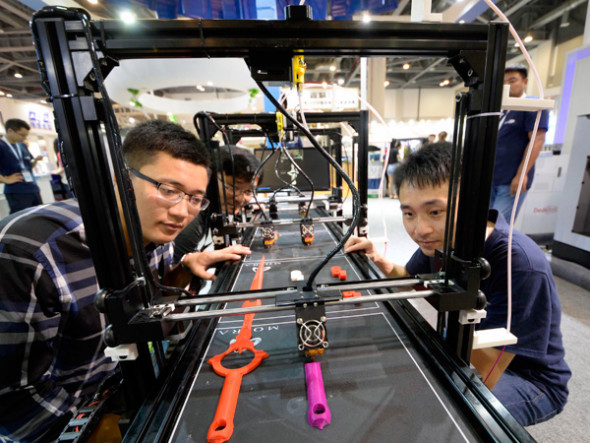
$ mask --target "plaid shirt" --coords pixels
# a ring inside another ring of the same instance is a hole
[[[114,370],[117,365],[103,354],[102,333],[106,325],[104,316],[97,311],[94,305],[95,296],[99,288],[78,205],[74,199],[36,207],[16,213],[0,222],[0,434],[19,441],[47,441],[55,439],[86,398],[93,393],[104,378]],[[173,250],[172,244],[146,249],[152,269],[166,269],[170,267]]]

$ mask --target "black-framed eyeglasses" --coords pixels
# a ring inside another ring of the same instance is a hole
[[[224,185],[225,190],[230,192],[237,197],[244,195],[248,198],[251,198],[254,194],[253,190],[251,189],[242,190],[237,188],[233,188],[235,187],[226,183]]]
[[[128,168],[130,172],[137,177],[155,185],[158,192],[159,197],[173,204],[177,204],[188,195],[189,207],[195,211],[201,211],[206,209],[210,203],[209,200],[203,197],[192,195],[181,190],[171,185],[159,182],[143,174],[132,168]]]

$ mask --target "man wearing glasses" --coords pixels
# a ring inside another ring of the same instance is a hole
[[[9,205],[11,214],[26,208],[42,204],[39,188],[36,183],[32,171],[36,164],[43,156],[33,158],[24,142],[29,134],[30,127],[25,121],[18,119],[8,119],[5,124],[6,134],[0,140],[0,183],[4,183],[4,192]]]
[[[0,389],[0,435],[16,441],[54,441],[85,400],[95,392],[100,383],[117,365],[103,354],[102,332],[106,325],[104,317],[94,306],[95,295],[99,289],[77,201],[70,199],[23,211],[5,218],[0,224]],[[209,203],[205,197],[209,172],[208,154],[195,136],[175,124],[159,121],[150,121],[133,128],[124,140],[122,151],[132,180],[147,258],[152,268],[162,275],[173,266],[173,239]],[[212,257],[205,254],[189,254],[183,262],[184,266],[203,278],[207,278],[207,268],[217,261],[240,258],[251,251],[243,246],[231,246]]]
[[[221,211],[236,216],[249,204],[253,197],[252,180],[261,162],[247,149],[234,146],[222,146],[221,151],[221,171],[218,172],[217,177]],[[209,214],[202,211],[178,236],[175,241],[174,257],[176,261],[180,261],[184,264],[192,252],[197,250],[199,242],[206,236],[209,226]],[[225,249],[215,251],[208,251],[208,254],[216,254]],[[254,184],[257,185],[261,177],[260,172]]]

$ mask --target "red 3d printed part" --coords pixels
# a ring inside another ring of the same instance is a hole
[[[254,344],[251,340],[251,330],[254,314],[245,314],[243,324],[235,340],[226,351],[211,358],[207,363],[211,365],[215,373],[225,378],[220,398],[213,422],[210,426],[207,436],[208,443],[219,443],[228,441],[232,435],[234,427],[233,421],[238,399],[242,377],[257,368],[268,355],[265,351],[255,349]],[[236,350],[240,355],[245,350],[252,352],[254,356],[253,360],[245,366],[232,369],[225,368],[221,363],[224,357]],[[262,286],[264,267],[264,255],[256,272],[250,290],[260,290]],[[261,305],[261,300],[246,300],[242,306],[249,307]]]

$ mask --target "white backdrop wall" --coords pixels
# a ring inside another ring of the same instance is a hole
[[[408,120],[412,119],[416,120],[429,119],[433,120],[450,118],[454,117],[454,99],[456,91],[454,88],[440,88],[416,89],[385,90],[385,120]]]

